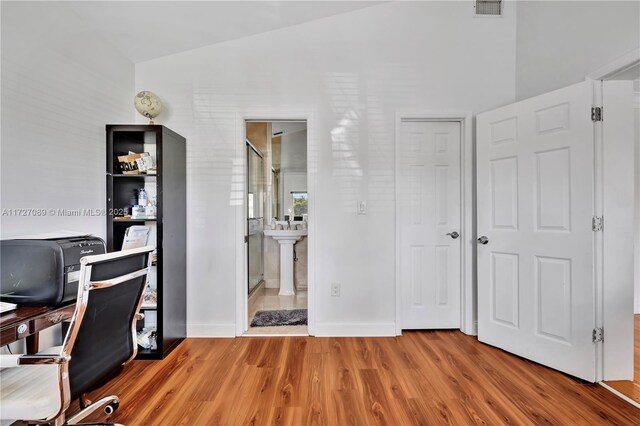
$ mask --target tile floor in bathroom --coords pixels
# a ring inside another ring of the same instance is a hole
[[[263,285],[251,295],[248,302],[249,324],[250,324],[256,312],[260,310],[280,310],[307,309],[307,291],[296,290],[296,295],[292,296],[278,296],[279,289],[275,288],[265,288]],[[254,327],[250,327],[243,335],[285,334],[298,335],[308,335],[308,327],[304,326]]]

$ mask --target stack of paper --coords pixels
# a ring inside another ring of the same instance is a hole
[[[17,305],[12,303],[6,302],[0,302],[0,313],[2,313],[13,310],[17,308]]]
[[[150,228],[146,226],[141,226],[137,225],[135,226],[130,226],[125,232],[124,240],[123,241],[122,250],[126,250],[135,248],[144,247],[147,243]]]

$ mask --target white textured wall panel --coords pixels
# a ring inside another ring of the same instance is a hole
[[[308,166],[315,175],[315,223],[317,331],[333,329],[328,325],[347,324],[350,330],[368,330],[375,324],[392,324],[395,320],[395,215],[394,172],[395,115],[397,110],[456,109],[483,111],[515,100],[515,15],[512,7],[503,19],[474,19],[469,2],[392,2],[271,32],[214,45],[142,63],[136,64],[136,90],[152,90],[162,96],[168,111],[159,120],[187,138],[188,186],[188,321],[191,330],[227,330],[235,321],[236,245],[236,210],[244,208],[242,158],[237,156],[237,145],[244,143],[236,128],[237,114],[252,114],[256,111],[288,111],[313,112],[315,127],[309,137],[316,137],[315,163]],[[341,282],[341,297],[330,297],[330,282]],[[367,200],[367,215],[356,215],[357,200]]]
[[[586,75],[615,60],[629,52],[640,47],[640,1],[603,1],[527,1],[509,2],[505,8],[517,8],[517,36],[516,91],[518,100],[538,95],[582,81]]]
[[[1,219],[1,236],[5,237],[63,229],[77,230],[105,236],[105,218],[101,216],[66,216],[56,210],[98,209],[105,207],[105,123],[131,122],[135,111],[132,104],[134,94],[134,65],[112,46],[87,29],[82,20],[61,3],[19,2],[2,2],[1,91],[1,192],[0,205],[4,213]],[[9,209],[45,209],[45,216],[12,215]]]

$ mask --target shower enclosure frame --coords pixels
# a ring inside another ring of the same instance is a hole
[[[250,217],[247,213],[247,231],[246,235],[247,243],[247,294],[250,295],[257,289],[264,280],[264,235],[260,236],[259,270],[258,276],[259,280],[252,288],[251,283],[252,276],[251,271],[252,266],[251,251],[251,239],[252,235],[249,221],[253,220],[257,220],[260,227],[264,227],[265,214],[264,195],[264,184],[265,180],[264,165],[264,155],[258,148],[254,146],[248,138],[246,140],[246,155],[247,159],[246,168],[246,189],[245,194],[247,202],[247,212],[249,209],[249,194],[251,175],[250,177],[251,169],[249,165],[249,155],[252,153],[258,156],[260,160],[259,173],[258,179],[258,184],[263,186],[262,190],[257,198],[257,202],[262,202],[262,211],[260,217]]]

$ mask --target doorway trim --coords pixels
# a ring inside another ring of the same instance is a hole
[[[318,148],[315,117],[314,113],[303,109],[286,110],[274,106],[270,108],[252,109],[236,113],[236,154],[233,179],[242,180],[232,182],[232,191],[243,194],[236,206],[235,216],[236,284],[236,310],[235,332],[236,336],[242,336],[248,328],[248,297],[246,284],[248,279],[247,260],[247,252],[244,240],[247,229],[246,193],[247,189],[246,173],[247,169],[246,156],[246,121],[306,121],[307,125],[307,192],[309,196],[308,207],[308,277],[307,301],[308,317],[308,335],[315,335],[316,296],[315,292],[316,250],[316,188],[317,156]]]
[[[395,187],[395,261],[396,313],[395,317],[396,329],[396,335],[402,335],[402,294],[400,282],[400,243],[399,239],[400,219],[397,196],[400,190],[398,175],[399,165],[398,161],[401,136],[401,124],[403,120],[434,122],[459,122],[461,127],[460,169],[461,175],[461,198],[460,208],[461,228],[460,233],[462,238],[460,264],[461,289],[460,294],[460,330],[464,333],[470,335],[477,335],[476,254],[475,193],[475,147],[472,130],[472,112],[464,110],[424,110],[420,111],[397,111],[395,119],[395,165],[394,169]]]
[[[619,73],[637,65],[640,64],[640,48],[631,51],[615,60],[588,74],[585,78],[585,80],[607,80]]]
[[[609,272],[605,275],[602,271],[604,263],[605,243],[602,235],[597,235],[595,241],[597,255],[595,261],[600,270],[596,278],[596,326],[603,328],[606,322],[606,328],[609,333],[602,344],[597,345],[596,352],[596,381],[601,383],[607,389],[613,390],[600,381],[620,379],[621,370],[615,357],[607,356],[613,352],[621,343],[629,338],[628,334],[617,332],[624,329],[622,321],[617,315],[616,294],[621,292],[620,284],[614,280],[609,279],[613,268],[608,268]],[[616,75],[640,64],[640,48],[633,50],[587,75],[584,80],[592,82],[594,89],[594,105],[603,105],[603,82],[613,80]],[[602,147],[604,142],[602,123],[597,123],[595,134],[595,138],[597,161],[596,167],[598,192],[596,193],[599,203],[596,207],[601,211],[604,200],[608,198],[609,194],[602,170],[604,160]],[[618,152],[611,149],[611,143],[619,143],[620,136],[614,132],[613,141],[607,140],[608,152]],[[638,266],[638,247],[634,247],[634,273]],[[637,109],[637,95],[634,91],[631,107]],[[635,282],[638,278],[634,275],[632,281],[633,288],[632,292],[635,303]],[[635,174],[640,172],[637,157],[634,164]],[[633,217],[633,223],[637,226],[639,218]],[[632,321],[631,339],[633,343],[633,325]],[[604,286],[605,277],[610,285]],[[633,199],[637,203],[635,197],[638,193],[636,189]],[[624,161],[624,152],[619,160]]]

